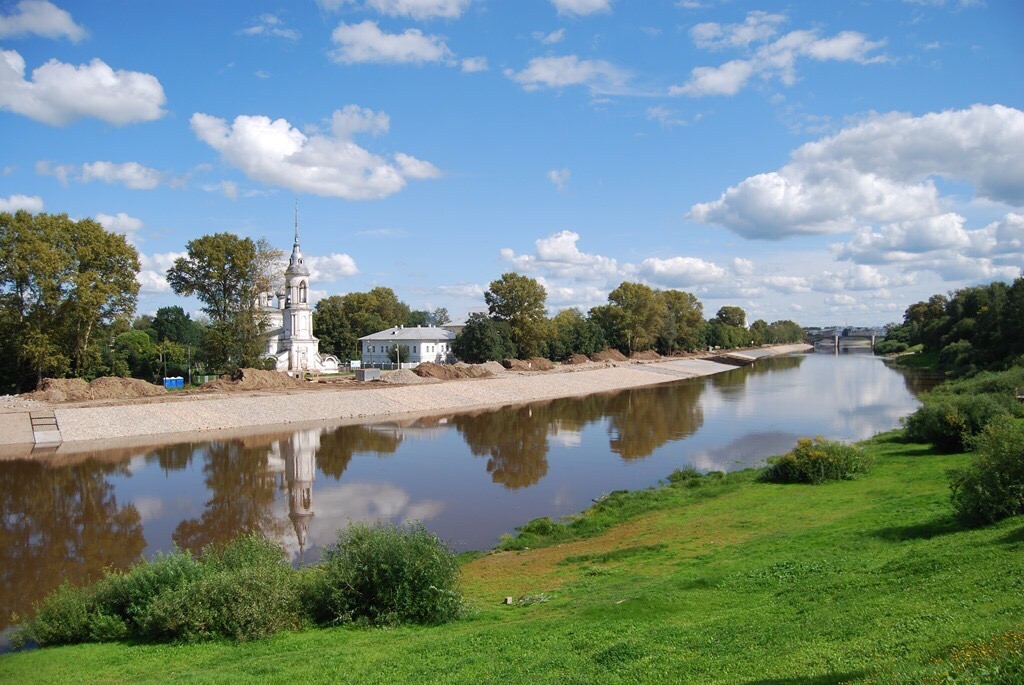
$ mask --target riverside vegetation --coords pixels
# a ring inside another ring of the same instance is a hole
[[[397,682],[855,682],[1024,682],[1024,520],[1011,516],[988,526],[972,527],[957,517],[950,501],[950,469],[984,468],[978,457],[906,442],[900,431],[878,436],[859,447],[871,471],[823,485],[764,483],[759,470],[702,474],[691,468],[674,472],[659,488],[611,494],[585,512],[562,523],[538,518],[492,553],[462,555],[465,618],[433,627],[365,619],[393,626],[383,632],[348,623],[321,630],[292,630],[253,642],[217,641],[175,645],[119,642],[30,651],[0,657],[0,678],[10,682],[163,682],[171,678],[202,682],[298,681]],[[805,455],[834,448],[809,440]],[[1022,436],[1021,422],[1012,419],[999,425]],[[241,546],[263,559],[262,547],[251,541]],[[1022,444],[992,439],[995,451]],[[231,567],[230,561],[210,559],[214,567]]]

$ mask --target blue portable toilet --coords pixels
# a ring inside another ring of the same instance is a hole
[[[184,378],[180,376],[175,378],[175,387],[178,388],[183,388],[184,386]]]
[[[169,390],[173,387],[174,379],[170,377],[167,377],[163,378],[163,384],[165,388]]]

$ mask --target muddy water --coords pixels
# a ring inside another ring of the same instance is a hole
[[[704,471],[747,468],[790,448],[800,436],[820,435],[853,441],[893,427],[915,408],[919,382],[866,354],[814,354],[763,360],[753,366],[710,377],[579,399],[567,399],[468,415],[439,416],[410,423],[320,428],[219,442],[182,443],[126,455],[97,454],[72,466],[55,467],[29,461],[0,463],[0,492],[3,500],[0,534],[0,625],[66,579],[80,583],[97,577],[105,567],[123,568],[141,556],[178,547],[195,550],[256,529],[280,539],[296,563],[315,561],[324,545],[333,543],[336,530],[353,520],[419,520],[459,550],[488,548],[520,524],[539,516],[557,517],[579,511],[604,492],[650,486],[676,468],[691,464]]]

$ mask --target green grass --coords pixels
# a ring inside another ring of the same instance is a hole
[[[443,626],[388,629],[342,628],[282,634],[264,641],[186,646],[105,644],[50,649],[0,656],[0,682],[37,683],[279,682],[440,683],[645,683],[1024,682],[1024,517],[1015,517],[985,529],[960,529],[951,515],[947,470],[965,463],[965,455],[937,455],[925,446],[902,444],[890,433],[863,445],[876,462],[872,471],[853,480],[821,485],[757,484],[750,472],[613,496],[566,525],[537,525],[529,549],[465,556],[464,587],[473,609],[467,619]],[[504,597],[521,599],[506,607]]]

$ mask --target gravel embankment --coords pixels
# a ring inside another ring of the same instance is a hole
[[[326,389],[309,392],[274,392],[194,395],[161,402],[131,402],[93,406],[52,406],[66,447],[79,449],[92,442],[150,437],[171,440],[192,436],[207,439],[217,437],[215,432],[265,428],[303,422],[387,419],[398,415],[452,413],[490,407],[621,390],[717,373],[735,367],[701,359],[679,359],[654,363],[614,365],[592,364],[564,367],[562,372],[509,373],[490,378],[401,385],[382,383],[373,387]],[[758,357],[807,350],[807,345],[790,345],[755,351]]]

